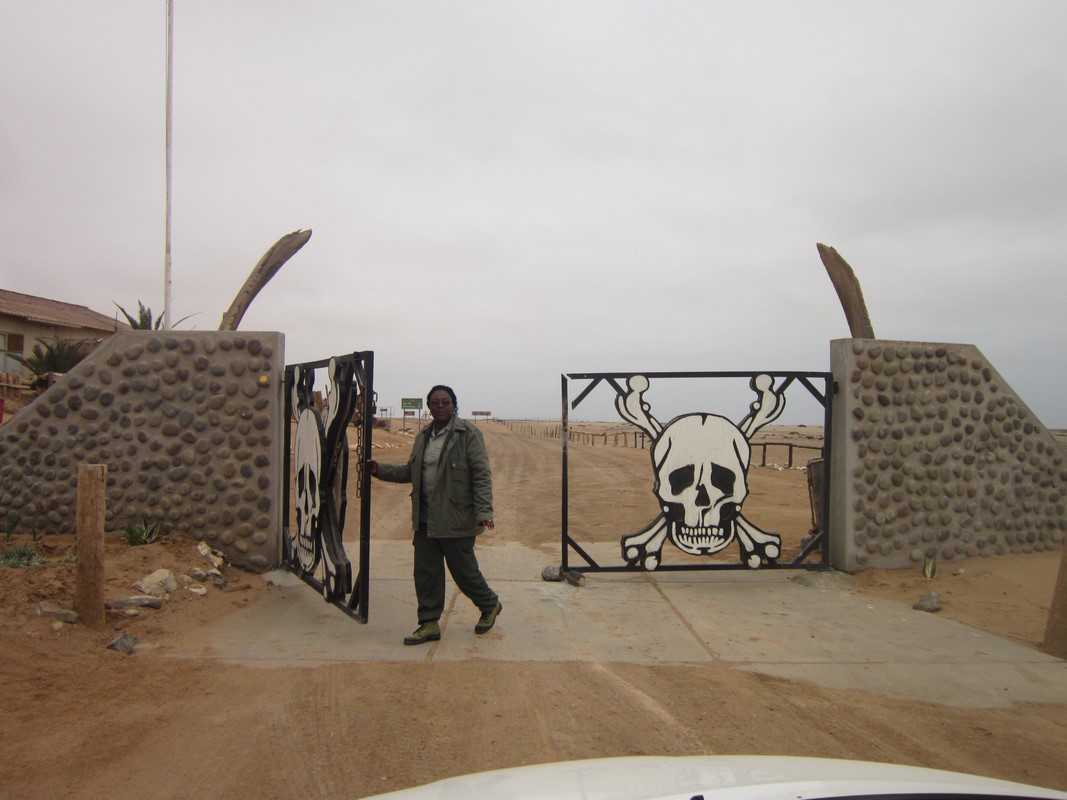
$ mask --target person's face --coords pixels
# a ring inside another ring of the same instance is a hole
[[[428,401],[431,416],[436,423],[445,424],[450,420],[455,413],[455,408],[453,404],[451,396],[446,392],[442,390],[438,390],[431,394]]]

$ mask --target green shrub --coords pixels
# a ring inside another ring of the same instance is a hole
[[[45,563],[45,558],[33,548],[27,545],[15,545],[4,550],[0,555],[0,564],[9,568],[40,567]]]

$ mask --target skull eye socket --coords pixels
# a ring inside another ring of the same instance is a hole
[[[721,491],[724,495],[729,496],[733,494],[735,481],[735,474],[730,470],[725,467],[716,464],[712,464],[710,481],[712,485]]]
[[[318,486],[318,477],[315,471],[304,465],[297,470],[297,492],[302,501],[301,506],[310,510],[312,506],[316,505]]]
[[[695,478],[695,465],[687,465],[671,471],[668,477],[671,489],[673,495],[677,495],[693,485]]]
[[[673,496],[677,495],[694,485],[696,470],[695,465],[686,465],[670,472],[668,478]],[[725,496],[730,496],[734,493],[735,477],[734,472],[718,464],[711,464],[710,484],[720,491]]]

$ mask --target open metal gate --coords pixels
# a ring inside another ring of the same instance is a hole
[[[368,622],[370,509],[370,474],[364,467],[371,446],[376,397],[373,387],[373,351],[363,351],[318,361],[285,366],[285,392],[288,423],[285,427],[285,478],[284,527],[285,567],[321,593],[325,599],[362,623]],[[359,499],[359,540],[355,574],[343,542],[349,485]],[[350,457],[355,461],[355,475],[349,480]],[[295,509],[295,529],[290,520]]]
[[[699,570],[765,568],[827,568],[829,561],[829,529],[821,519],[808,540],[788,563],[779,563],[783,539],[747,520],[742,512],[751,452],[750,438],[762,427],[776,420],[785,409],[787,389],[802,386],[823,408],[822,477],[829,474],[833,379],[829,372],[695,372],[575,373],[562,375],[562,483],[561,570],[566,571]],[[662,512],[643,529],[620,537],[621,564],[601,564],[571,536],[569,514],[569,413],[601,385],[614,392],[613,403],[622,420],[635,426],[648,441],[655,475],[654,489]],[[657,380],[745,378],[757,398],[749,406],[747,415],[737,424],[722,416],[703,412],[683,414],[661,424],[644,395]],[[709,556],[700,563],[663,564],[662,551],[667,542],[689,556]],[[735,544],[740,552],[740,562],[727,563],[709,558]],[[830,507],[830,481],[817,481],[822,510]],[[569,382],[585,382],[573,401],[569,401]],[[578,566],[569,566],[572,551],[585,563]],[[808,562],[813,555],[819,556],[819,563]]]

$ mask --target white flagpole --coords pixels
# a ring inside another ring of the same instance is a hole
[[[165,218],[164,306],[164,328],[171,329],[172,288],[171,269],[171,212],[172,156],[172,117],[173,95],[172,87],[173,61],[173,0],[166,0],[166,80],[165,139],[166,161]]]

